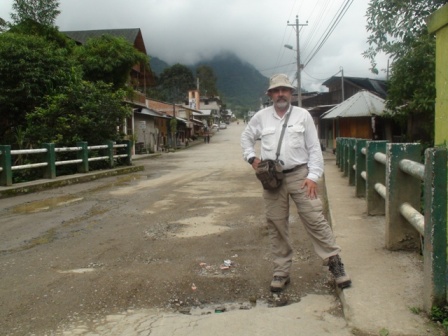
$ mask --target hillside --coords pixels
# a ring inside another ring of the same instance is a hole
[[[158,58],[153,56],[150,56],[150,66],[152,71],[158,76],[161,74],[164,69],[170,66],[169,64]]]
[[[268,83],[268,78],[265,77],[250,64],[241,60],[235,55],[231,53],[225,53],[217,56],[209,60],[204,60],[190,67],[194,73],[197,67],[201,65],[207,65],[212,68],[217,78],[217,87],[223,101],[231,110],[257,110],[260,106],[260,99],[265,99],[265,93]],[[151,69],[158,75],[169,65],[156,57],[151,57]]]

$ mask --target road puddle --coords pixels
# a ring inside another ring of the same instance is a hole
[[[25,204],[17,205],[11,209],[13,213],[34,213],[39,212],[46,211],[59,206],[62,206],[81,201],[85,198],[81,197],[76,197],[71,195],[62,196],[48,199],[47,199],[30,202]]]

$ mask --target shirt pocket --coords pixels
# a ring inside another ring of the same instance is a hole
[[[289,144],[292,148],[295,148],[304,147],[304,135],[305,129],[304,125],[300,124],[297,124],[287,128],[288,132],[288,136]]]
[[[275,132],[275,128],[267,128],[262,131],[261,138],[261,144],[262,148],[266,151],[270,151],[274,150],[276,145]]]

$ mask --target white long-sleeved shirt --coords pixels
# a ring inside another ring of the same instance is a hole
[[[324,166],[322,152],[315,125],[309,112],[303,108],[293,107],[292,111],[286,113],[291,113],[282,142],[279,159],[283,166],[284,170],[289,169],[302,164],[307,164],[309,172],[307,177],[316,182],[322,175]],[[256,140],[261,138],[261,158],[275,160],[278,143],[281,134],[281,130],[287,114],[280,118],[272,105],[259,111],[251,118],[241,136],[241,146],[243,150],[243,157],[246,161],[252,157],[257,156],[254,148]]]

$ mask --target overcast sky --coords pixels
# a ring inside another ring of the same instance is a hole
[[[268,77],[275,73],[286,73],[293,81],[297,70],[296,51],[285,48],[286,43],[296,48],[296,33],[293,26],[296,22],[296,15],[299,15],[299,24],[308,24],[299,30],[301,63],[306,65],[301,74],[302,87],[309,91],[322,90],[321,83],[342,69],[345,76],[385,79],[385,70],[375,77],[369,70],[370,62],[361,55],[367,48],[366,11],[369,0],[176,0],[60,0],[60,14],[55,22],[61,31],[74,30],[140,28],[143,36],[148,54],[158,57],[170,64],[179,63],[187,65],[192,64],[204,58],[211,57],[222,51],[230,51],[254,66],[264,75]],[[351,4],[345,14],[320,50],[311,58],[313,54],[345,4]],[[0,17],[10,22],[13,0],[0,0]],[[377,59],[379,69],[386,69],[388,60],[384,57]]]

